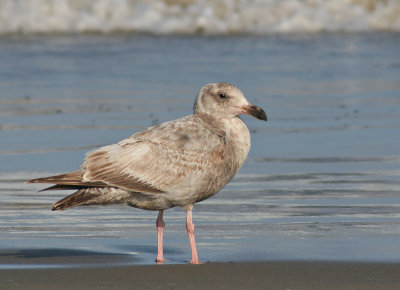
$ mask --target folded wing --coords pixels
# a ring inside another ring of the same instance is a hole
[[[82,166],[83,176],[83,182],[101,183],[131,191],[136,191],[146,193],[160,193],[165,192],[188,179],[195,178],[202,172],[207,172],[206,167],[210,166],[210,161],[217,156],[221,156],[224,142],[224,134],[199,125],[200,120],[195,119],[191,116],[186,118],[166,123],[150,128],[116,144],[103,147],[88,153],[86,160]],[[206,138],[198,138],[198,134],[206,135]]]

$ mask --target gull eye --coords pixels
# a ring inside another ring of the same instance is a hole
[[[222,93],[219,93],[219,97],[222,99],[226,99],[226,95]]]

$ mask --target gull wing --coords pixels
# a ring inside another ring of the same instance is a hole
[[[192,115],[188,117],[158,125],[136,134],[116,144],[103,147],[88,153],[82,168],[83,172],[83,182],[100,182],[114,187],[118,187],[126,190],[147,193],[163,193],[183,182],[187,178],[191,179],[204,172],[208,172],[207,168],[210,167],[210,162],[222,157],[225,140],[225,134],[213,128],[199,116]]]
[[[96,182],[82,182],[83,176],[82,169],[74,172],[53,176],[34,179],[27,181],[29,183],[52,183],[57,185],[41,190],[41,191],[52,190],[63,190],[78,189],[84,187],[107,187],[108,185],[100,181]]]

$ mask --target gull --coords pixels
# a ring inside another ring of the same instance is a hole
[[[202,201],[216,194],[233,178],[246,160],[250,147],[250,136],[248,128],[238,115],[247,114],[261,120],[267,121],[267,116],[264,110],[248,102],[242,92],[232,84],[224,83],[212,83],[201,88],[195,100],[192,115],[153,126],[115,144],[101,147],[86,154],[86,158],[80,169],[74,172],[31,180],[27,183],[50,183],[55,185],[43,190],[75,190],[77,191],[53,204],[52,210],[62,210],[76,206],[89,205],[126,204],[133,207],[145,210],[158,210],[158,216],[156,222],[158,248],[156,262],[161,265],[165,260],[163,252],[163,235],[165,224],[163,220],[164,210],[177,206],[186,210],[186,227],[191,249],[191,264],[200,264],[196,246],[192,216],[192,210],[195,203]]]

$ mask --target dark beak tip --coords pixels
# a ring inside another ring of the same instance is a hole
[[[266,115],[264,116],[263,116],[257,119],[262,120],[266,122],[268,121],[268,119]]]
[[[266,114],[265,114],[264,118],[260,119],[266,121],[267,123],[268,119],[268,118]]]
[[[260,120],[263,120],[267,122],[268,119],[267,116],[266,112],[261,108],[253,105],[250,110],[251,114],[252,115],[256,118]]]

